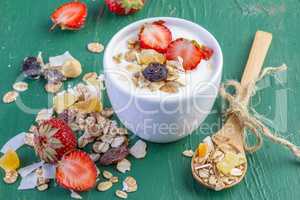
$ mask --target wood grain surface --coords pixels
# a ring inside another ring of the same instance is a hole
[[[259,83],[257,95],[252,99],[251,104],[256,111],[269,119],[267,123],[273,126],[276,131],[300,145],[300,110],[299,106],[300,98],[300,66],[299,62],[300,42],[299,35],[300,1],[294,0],[149,0],[144,10],[134,15],[126,17],[121,17],[110,14],[106,7],[102,18],[98,9],[103,6],[103,0],[91,1],[85,1],[90,9],[85,28],[77,32],[48,31],[50,25],[49,14],[64,1],[58,0],[45,0],[41,1],[33,0],[0,0],[0,94],[1,98],[7,91],[11,90],[12,84],[19,78],[21,61],[25,56],[35,55],[40,51],[44,52],[45,57],[63,53],[67,49],[84,65],[84,72],[95,71],[102,72],[102,54],[98,55],[89,53],[86,49],[86,44],[95,40],[107,45],[111,37],[120,29],[126,25],[140,19],[158,16],[169,16],[178,17],[190,20],[203,26],[213,33],[220,43],[224,54],[224,67],[223,80],[232,79],[239,79],[244,68],[254,35],[257,29],[273,33],[273,42],[264,66],[276,66],[285,63],[289,66],[289,72],[273,77],[269,77]],[[212,112],[201,127],[192,135],[178,142],[170,144],[148,144],[148,156],[143,160],[137,160],[130,158],[132,162],[132,169],[129,174],[137,179],[139,186],[138,191],[129,195],[129,199],[137,200],[146,199],[176,200],[211,199],[300,199],[300,163],[285,149],[266,141],[262,149],[256,153],[248,156],[248,172],[243,182],[234,188],[226,191],[216,192],[202,188],[193,180],[190,169],[190,160],[182,156],[181,152],[186,149],[194,149],[199,142],[206,136],[218,130],[222,123],[221,112],[224,103],[219,99],[215,105]],[[30,89],[26,92],[21,94],[22,106],[15,103],[9,105],[0,103],[0,146],[17,133],[27,130],[35,117],[32,108],[39,109],[51,105],[51,97],[44,92],[43,81],[29,81]],[[18,183],[13,185],[6,185],[0,179],[0,199],[16,200],[61,199],[69,199],[69,192],[53,185],[45,192],[38,192],[37,190],[17,191]],[[95,190],[81,194],[86,199],[115,199],[114,190],[122,188],[121,184],[117,184],[109,192],[101,193]],[[24,166],[33,162],[34,154],[31,149],[24,147],[18,151]],[[121,177],[126,177],[118,173],[113,168],[107,168]],[[0,176],[5,175],[1,169]],[[68,83],[74,83],[79,80],[75,80]],[[105,104],[109,106],[107,98]]]

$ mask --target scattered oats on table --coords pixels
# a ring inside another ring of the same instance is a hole
[[[186,150],[181,153],[186,157],[193,157],[194,153],[193,150]]]
[[[5,175],[3,179],[3,181],[7,184],[12,184],[16,182],[18,178],[18,172],[15,170],[7,170],[9,171],[5,171]]]
[[[136,180],[133,177],[129,176],[123,181],[123,191],[130,193],[128,192],[133,192],[137,191],[138,187]]]
[[[122,199],[127,199],[128,195],[126,192],[120,190],[116,190],[115,195],[116,193],[116,196]]]
[[[105,182],[100,182],[97,187],[98,191],[105,191],[109,190],[112,186],[113,185],[111,181],[103,181]]]
[[[112,173],[106,170],[104,170],[103,173],[103,177],[109,180],[109,179],[113,177]]]
[[[113,184],[118,183],[119,179],[117,176],[114,176],[110,178],[109,181],[113,183]]]
[[[13,89],[19,92],[23,92],[27,90],[28,88],[28,84],[25,82],[17,82],[13,84]]]
[[[7,104],[16,101],[16,100],[19,95],[19,93],[15,91],[10,91],[6,93],[3,97],[3,102]]]
[[[45,86],[45,88],[46,92],[51,93],[57,93],[61,88],[63,84],[61,83],[63,82],[59,82],[57,83],[47,83]]]
[[[92,42],[88,44],[87,47],[88,50],[93,53],[100,53],[104,50],[104,46],[98,42]]]
[[[120,161],[117,163],[117,167],[116,167],[118,171],[122,173],[127,173],[125,172],[130,171],[131,167],[131,165],[130,161],[124,158],[124,159]]]

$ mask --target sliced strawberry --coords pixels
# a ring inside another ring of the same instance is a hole
[[[79,2],[75,1],[77,2],[71,2],[63,4],[52,13],[51,18],[53,25],[51,28],[51,30],[55,28],[55,26],[59,25],[62,29],[77,30],[83,27],[85,20],[87,16],[87,7],[85,3]]]
[[[158,22],[148,23],[144,25],[143,25],[140,31],[139,35],[139,39],[141,48],[146,49],[153,49],[161,53],[167,52],[166,51],[166,50],[169,44],[172,40],[172,34],[170,30],[165,26],[163,21],[156,21]]]
[[[94,187],[96,183],[97,173],[96,167],[94,163],[88,154],[82,151],[74,151],[65,155],[59,163],[56,170],[56,180],[59,185],[65,189],[69,189],[80,192],[82,191],[86,191]]]
[[[213,53],[213,50],[210,48],[205,46],[201,46],[202,57],[204,60],[208,60],[212,57]]]
[[[113,13],[115,13],[118,15],[127,15],[135,13],[142,9],[144,6],[144,0],[105,0],[106,5],[107,5],[109,10]]]
[[[171,42],[169,46],[168,47],[166,54],[166,58],[169,60],[177,60],[180,56],[183,60],[183,66],[185,70],[192,70],[196,68],[201,61],[202,57],[201,49],[198,44],[194,41],[182,38],[180,38]]]

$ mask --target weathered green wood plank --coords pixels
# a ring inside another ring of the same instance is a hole
[[[145,9],[136,15],[125,17],[119,17],[109,13],[106,8],[103,18],[99,17],[99,7],[103,5],[103,1],[86,1],[89,7],[89,14],[85,28],[78,32],[48,32],[50,13],[64,1],[45,0],[41,1],[27,0],[23,1],[15,0],[0,0],[0,71],[0,97],[9,90],[19,74],[20,63],[25,56],[34,55],[39,51],[45,52],[45,56],[59,54],[68,50],[83,63],[85,72],[92,71],[102,71],[102,55],[94,55],[87,52],[85,48],[86,44],[93,40],[98,40],[104,44],[121,28],[130,23],[147,17],[162,16],[169,16],[185,18],[202,25],[214,34],[221,44],[224,55],[224,80],[233,78],[239,79],[246,61],[254,33],[258,29],[269,31],[274,34],[274,40],[265,65],[277,66],[284,62],[290,67],[283,85],[274,79],[265,80],[262,86],[266,88],[259,91],[252,102],[256,110],[272,120],[275,126],[287,137],[300,144],[299,132],[300,128],[299,104],[300,98],[300,69],[299,58],[300,46],[299,33],[300,1],[294,0],[229,0],[225,1],[215,0],[149,0]],[[216,129],[210,130],[202,127],[193,135],[176,143],[164,145],[150,144],[147,158],[141,161],[132,159],[133,165],[130,174],[136,178],[139,184],[139,191],[130,195],[130,199],[172,199],[185,200],[213,198],[217,199],[300,199],[300,164],[285,150],[266,141],[263,148],[255,154],[249,156],[249,171],[244,182],[231,190],[216,193],[199,187],[193,180],[190,173],[189,159],[183,158],[180,153],[187,148],[195,148],[198,142]],[[34,119],[34,114],[25,113],[14,104],[7,105],[0,103],[0,146],[13,135],[27,129]],[[59,188],[51,187],[48,192],[29,191],[21,192],[16,190],[17,184],[8,187],[0,180],[0,199],[65,199],[69,197],[69,193]],[[30,80],[30,90],[20,96],[26,106],[39,109],[48,105],[47,96],[43,89],[43,84]],[[120,183],[107,193],[100,193],[93,191],[83,194],[85,199],[114,199],[113,190],[120,188]],[[204,123],[210,124],[220,124],[220,115],[221,101],[217,101],[214,111]],[[23,148],[19,152],[25,165],[30,163],[35,154],[28,148]]]

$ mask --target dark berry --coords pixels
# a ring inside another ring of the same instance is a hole
[[[168,75],[168,71],[165,65],[164,64],[156,63],[150,63],[143,71],[142,73],[145,78],[146,79],[152,82],[157,82],[162,81],[166,79]]]
[[[57,83],[63,81],[65,78],[63,74],[59,71],[55,69],[48,69],[43,72],[44,78],[48,80],[48,82],[55,83]]]
[[[41,74],[41,68],[40,64],[37,59],[38,58],[34,57],[30,56],[32,57],[27,57],[23,62],[22,66],[22,70],[25,76],[31,78],[39,78],[39,77]]]

